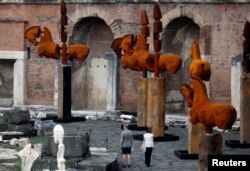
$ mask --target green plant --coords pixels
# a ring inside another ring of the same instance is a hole
[[[33,144],[44,144],[45,140],[44,141],[44,136],[33,136],[35,137],[30,137],[30,143]]]
[[[17,165],[15,165],[15,168],[14,166],[13,171],[21,171],[21,159],[18,155],[14,155],[17,157]]]

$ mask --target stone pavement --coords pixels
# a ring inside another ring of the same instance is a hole
[[[157,142],[155,145],[155,149],[152,155],[152,167],[146,167],[144,163],[144,153],[140,149],[141,141],[135,140],[134,139],[134,143],[132,153],[132,168],[121,168],[122,162],[122,158],[121,151],[119,147],[120,135],[122,130],[121,127],[121,122],[114,121],[110,120],[106,121],[102,120],[86,120],[85,122],[81,122],[65,123],[62,124],[66,133],[67,130],[84,131],[89,131],[91,139],[90,144],[91,147],[106,147],[110,151],[117,152],[118,156],[118,165],[120,170],[123,171],[129,170],[132,171],[148,171],[198,171],[198,160],[185,160],[177,158],[174,154],[174,150],[187,150],[187,128],[173,127],[169,126],[165,133],[174,135],[179,136],[179,140],[175,141]],[[250,148],[230,148],[225,145],[225,140],[239,140],[239,131],[235,132],[218,132],[222,135],[223,145],[223,154],[246,154],[250,155]],[[142,134],[146,131],[140,131],[132,130],[133,134]],[[0,166],[2,165],[1,152],[3,147],[0,147]]]
[[[166,133],[174,135],[179,136],[179,140],[177,141],[157,142],[155,145],[155,149],[152,155],[152,167],[146,167],[144,163],[144,153],[140,149],[141,141],[135,140],[134,139],[134,143],[132,153],[132,168],[121,168],[122,162],[122,158],[121,151],[119,147],[120,135],[122,130],[121,127],[122,122],[95,120],[97,121],[87,120],[84,122],[79,122],[63,124],[65,129],[75,129],[87,131],[90,131],[91,139],[90,146],[95,147],[105,147],[112,151],[117,152],[118,156],[118,161],[119,169],[123,171],[123,170],[138,171],[142,170],[155,171],[194,171],[198,170],[198,160],[185,160],[177,158],[174,154],[174,150],[187,150],[187,128],[172,127],[168,127],[168,130],[166,130]],[[223,141],[223,154],[250,154],[250,149],[242,149],[238,148],[234,149],[225,146],[225,140],[239,140],[239,132],[218,132],[222,135]],[[134,134],[142,134],[146,131],[140,131],[132,130]]]

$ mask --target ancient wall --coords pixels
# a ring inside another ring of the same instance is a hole
[[[245,23],[250,14],[249,10],[250,4],[243,0],[235,1],[240,3],[228,3],[224,4],[218,0],[214,5],[212,0],[209,0],[194,4],[189,1],[177,1],[182,3],[170,3],[175,1],[167,1],[168,3],[162,3],[160,5],[163,17],[162,20],[164,29],[173,20],[180,17],[188,17],[200,28],[200,46],[202,55],[205,55],[211,63],[212,69],[212,74],[210,82],[210,96],[212,100],[219,101],[225,101],[230,102],[231,96],[230,90],[231,66],[232,58],[237,56],[242,53],[242,45],[243,39],[242,35]],[[138,34],[140,29],[140,11],[144,9],[148,14],[150,22],[149,26],[152,32],[152,17],[153,3],[126,3],[122,1],[124,3],[111,3],[107,4],[103,3],[96,3],[91,4],[86,2],[74,4],[71,0],[68,5],[69,31],[72,33],[74,25],[79,19],[90,16],[94,16],[103,19],[110,28],[114,38],[131,33]],[[23,45],[31,48],[31,53],[27,68],[27,104],[42,104],[53,105],[54,85],[54,61],[46,58],[40,58],[36,55],[35,48],[29,42],[20,40],[19,42]],[[26,28],[35,25],[47,26],[51,30],[54,41],[59,42],[59,32],[58,25],[60,18],[59,6],[58,1],[51,1],[53,4],[31,4],[32,1],[24,0],[17,3],[2,3],[5,1],[0,1],[0,17],[21,17],[27,21]],[[136,111],[136,83],[141,73],[127,70],[121,70],[121,109],[132,111]],[[148,41],[152,42],[152,34]],[[13,33],[18,32],[18,30],[14,30]],[[1,35],[6,39],[5,35]],[[152,51],[152,43],[150,48]],[[25,2],[25,4],[18,3]],[[13,36],[11,39],[15,39]]]
[[[6,51],[27,51],[26,47],[30,47],[31,50],[30,57],[27,61],[26,70],[24,74],[26,74],[26,79],[24,84],[28,83],[27,84],[27,97],[24,104],[53,105],[54,87],[54,61],[49,59],[37,57],[36,48],[30,43],[24,39],[24,34],[25,30],[31,26],[37,25],[46,26],[52,31],[52,35],[55,40],[58,40],[58,29],[57,27],[59,19],[57,10],[59,5],[54,6],[50,5],[49,9],[46,5],[34,5],[29,6],[13,4],[6,5],[0,4],[0,13],[1,23],[5,23],[5,27],[1,26],[1,34],[2,36],[0,45],[5,44],[5,46],[1,46],[1,50]],[[12,34],[5,34],[10,32]],[[24,21],[22,23],[19,21]],[[48,11],[44,13],[44,11]]]

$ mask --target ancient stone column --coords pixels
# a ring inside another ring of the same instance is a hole
[[[250,107],[250,85],[250,74],[244,74],[241,78],[241,84],[242,82],[241,91],[241,106],[240,123],[240,143],[250,143]]]
[[[149,78],[148,81],[148,92],[147,111],[147,126],[152,128],[152,133],[153,133],[155,137],[164,137],[165,129],[165,93],[166,91],[165,78]]]
[[[236,57],[232,58],[231,76],[231,103],[235,108],[237,112],[237,118],[240,118],[241,109],[240,108],[242,102],[241,101],[241,79],[243,72],[242,61],[242,57],[240,56],[241,57]]]
[[[199,171],[208,171],[208,155],[221,155],[222,153],[222,136],[219,134],[218,133],[214,134],[208,134],[204,132],[203,131],[200,135],[199,152]]]
[[[137,126],[140,127],[146,127],[147,121],[147,95],[148,91],[147,78],[142,78],[138,81],[137,86]]]

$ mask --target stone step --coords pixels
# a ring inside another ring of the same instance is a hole
[[[0,136],[2,137],[2,140],[9,140],[13,138],[19,138],[24,136],[24,133],[23,132],[9,131],[8,132],[6,131],[4,132],[0,132]]]
[[[12,124],[8,124],[8,131],[9,131],[24,132],[22,133],[26,136],[35,136],[37,135],[37,131],[33,126],[33,124],[22,124],[18,125]]]
[[[82,132],[80,133],[76,133],[72,134],[66,133],[64,135],[63,142],[65,146],[65,155],[63,155],[67,158],[81,157],[90,156],[89,145],[89,136],[88,132]],[[46,155],[50,155],[54,157],[58,156],[57,155],[57,149],[58,144],[55,144],[53,134],[51,133],[45,133],[45,143]]]

